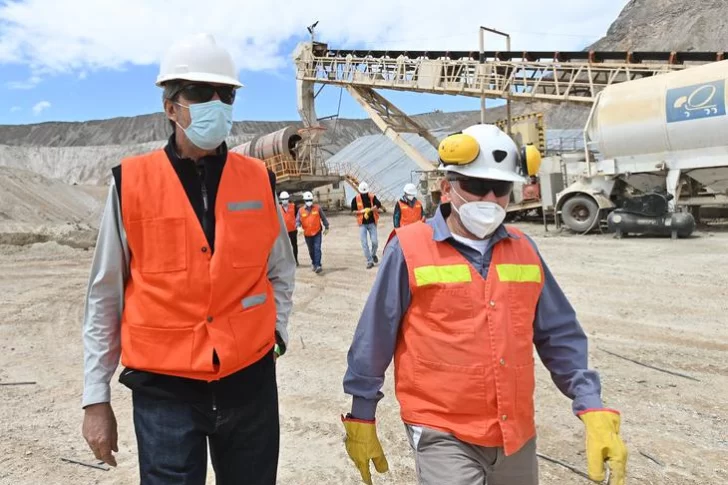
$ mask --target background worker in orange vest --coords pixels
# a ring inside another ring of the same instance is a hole
[[[477,125],[444,139],[439,148],[440,160],[447,175],[440,185],[452,202],[440,206],[432,219],[396,230],[385,250],[382,265],[359,321],[349,353],[343,389],[354,398],[350,414],[342,418],[347,435],[345,447],[365,483],[371,484],[370,459],[378,472],[386,472],[389,466],[376,433],[375,412],[387,368],[394,357],[396,394],[414,456],[419,482],[428,485],[537,485],[538,479],[534,414],[534,345],[558,389],[572,401],[572,408],[585,427],[588,475],[598,482],[605,478],[605,463],[611,471],[610,485],[624,485],[627,451],[620,435],[620,413],[603,407],[599,375],[588,367],[587,339],[570,304],[531,239],[517,229],[502,225],[513,184],[538,171],[540,156],[534,147],[526,147],[521,154],[508,135],[493,125]]]
[[[361,182],[358,188],[359,194],[352,199],[351,204],[351,211],[356,214],[358,224],[360,228],[360,240],[364,255],[367,261],[367,269],[371,269],[379,260],[377,255],[378,245],[378,241],[377,226],[379,218],[379,212],[386,212],[386,210],[374,194],[370,193],[369,185],[365,182]],[[371,250],[368,242],[371,241]]]
[[[279,196],[280,205],[282,214],[286,227],[296,263],[296,266],[299,266],[298,255],[298,235],[296,219],[297,217],[297,211],[294,203],[290,202],[290,194],[286,191],[282,191]]]
[[[321,261],[322,257],[322,224],[324,228],[323,235],[327,234],[329,229],[329,223],[324,212],[318,204],[314,204],[312,192],[306,192],[303,194],[304,206],[300,208],[297,216],[296,223],[298,227],[302,228],[312,264],[312,270],[317,274],[322,272],[322,265]]]
[[[208,35],[197,35],[174,43],[163,59],[156,85],[163,87],[164,111],[174,131],[164,149],[125,159],[115,167],[91,269],[83,328],[84,354],[83,435],[96,458],[116,467],[117,425],[110,401],[110,382],[121,358],[120,382],[131,389],[141,485],[206,484],[208,445],[217,485],[275,484],[279,451],[279,423],[275,357],[285,352],[296,265],[275,195],[275,177],[260,160],[229,152],[225,140],[232,128],[232,107],[240,82],[231,56]]]
[[[404,226],[420,221],[424,222],[425,220],[422,204],[416,198],[417,190],[415,184],[409,183],[404,186],[404,193],[402,197],[395,206],[393,214],[393,222],[394,228],[398,228]]]

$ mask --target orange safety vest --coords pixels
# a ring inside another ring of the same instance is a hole
[[[313,237],[321,231],[321,222],[320,209],[319,205],[315,204],[310,208],[309,212],[305,206],[299,209],[299,214],[302,227],[304,231],[304,236],[309,237]]]
[[[295,204],[289,202],[287,205],[287,210],[281,210],[284,221],[286,226],[287,232],[291,232],[296,231],[296,217]]]
[[[401,227],[420,221],[425,221],[423,214],[423,209],[422,205],[419,200],[415,200],[415,204],[413,208],[407,203],[401,200],[398,202],[400,210],[400,227]]]
[[[538,254],[519,229],[507,228],[512,237],[499,241],[494,248],[487,280],[449,243],[433,241],[433,229],[428,224],[414,224],[396,231],[408,270],[411,295],[411,303],[401,323],[401,334],[395,350],[395,387],[403,422],[431,427],[454,435],[465,442],[487,447],[503,447],[507,456],[513,454],[535,435],[534,410],[534,388],[533,327],[537,303],[543,286],[542,266]]]
[[[126,159],[121,162],[123,212],[122,216],[130,251],[130,277],[126,285],[121,327],[121,359],[124,366],[150,372],[208,381],[223,378],[261,359],[275,344],[276,309],[272,286],[266,276],[269,255],[280,230],[279,220],[266,168],[260,160],[229,152],[219,185],[215,206],[216,228],[215,253],[211,254],[204,232],[174,169],[162,149],[147,154]],[[213,352],[218,356],[219,364],[213,364]]]
[[[374,194],[369,193],[370,206],[372,210],[374,217],[374,221],[376,225],[379,219],[379,214],[374,205]],[[357,209],[360,211],[364,209],[363,201],[361,194],[357,194],[356,199]],[[357,214],[357,220],[359,225],[362,225],[364,221],[364,214]]]

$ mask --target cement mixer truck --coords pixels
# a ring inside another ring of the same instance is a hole
[[[728,61],[721,61],[670,73],[614,85],[602,91],[595,101],[584,131],[585,152],[560,155],[544,160],[541,176],[542,193],[550,191],[557,222],[561,221],[572,231],[584,233],[600,227],[618,233],[658,233],[675,236],[685,236],[691,233],[702,209],[720,210],[728,205],[728,116],[726,110],[727,99]],[[544,203],[546,209],[549,197],[547,192]]]

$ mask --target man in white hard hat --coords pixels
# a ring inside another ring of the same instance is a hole
[[[395,229],[417,222],[425,222],[424,210],[420,201],[416,199],[417,192],[416,185],[409,183],[404,186],[403,195],[395,206],[393,214],[393,224]]]
[[[438,150],[446,176],[440,187],[452,202],[441,205],[432,219],[395,230],[385,249],[382,264],[358,324],[348,356],[348,368],[344,381],[344,391],[354,397],[350,414],[342,418],[347,435],[346,449],[365,482],[371,484],[370,459],[378,472],[388,471],[388,464],[376,432],[375,413],[387,367],[394,357],[396,395],[416,464],[419,483],[427,485],[474,485],[537,485],[538,479],[534,401],[534,345],[558,389],[572,401],[572,410],[584,422],[589,476],[598,482],[605,478],[605,462],[611,470],[610,485],[624,485],[627,450],[620,436],[620,413],[603,407],[599,375],[588,367],[587,339],[570,304],[530,238],[516,228],[503,225],[513,184],[537,172],[541,157],[532,145],[520,152],[510,137],[493,125],[477,125],[444,139]]]
[[[297,227],[301,228],[306,242],[312,264],[312,270],[319,275],[322,271],[322,236],[328,233],[329,227],[329,223],[323,210],[319,205],[314,203],[314,198],[312,192],[308,191],[303,193],[304,206],[299,209],[296,221]],[[324,228],[322,234],[322,227]]]
[[[298,255],[298,235],[296,219],[297,215],[296,207],[294,203],[290,201],[290,196],[287,191],[283,191],[279,194],[279,198],[282,214],[286,227],[292,248],[294,257],[296,262],[296,266],[299,266]]]
[[[116,467],[117,426],[110,402],[110,382],[121,358],[120,382],[131,389],[141,485],[181,484],[202,485],[206,482],[208,445],[218,484],[275,484],[279,450],[279,423],[275,357],[284,354],[296,265],[275,195],[275,178],[260,160],[229,152],[224,140],[230,134],[236,89],[241,87],[231,55],[206,34],[181,40],[172,46],[162,61],[157,85],[163,88],[164,112],[174,131],[165,148],[122,160],[114,170],[91,270],[83,329],[85,363],[83,435],[97,459]]]
[[[351,200],[351,212],[356,214],[357,218],[357,222],[360,228],[360,240],[363,252],[367,262],[367,269],[371,269],[379,260],[377,255],[378,245],[378,241],[377,226],[380,212],[386,212],[386,210],[377,198],[375,194],[371,193],[369,186],[366,182],[361,182],[358,187],[358,194]]]

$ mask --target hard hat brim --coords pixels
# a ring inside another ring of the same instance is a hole
[[[239,88],[245,87],[241,82],[234,78],[227,76],[205,73],[197,73],[194,72],[190,73],[170,74],[157,77],[156,84],[159,88],[166,82],[175,80],[176,81],[180,80],[185,81],[220,84],[233,86]]]
[[[464,166],[454,166],[450,165],[443,168],[442,171],[456,173],[465,177],[483,179],[504,181],[513,182],[524,183],[528,182],[528,179],[516,173],[510,171],[491,168],[474,167],[466,165]]]

